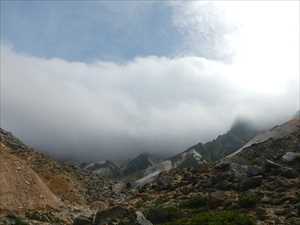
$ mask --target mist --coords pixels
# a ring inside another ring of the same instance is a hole
[[[208,141],[227,131],[237,118],[246,118],[260,128],[265,128],[285,121],[299,110],[300,103],[299,94],[299,2],[261,2],[233,2],[223,3],[219,1],[213,3],[189,2],[184,4],[178,3],[169,3],[173,11],[174,24],[186,37],[184,45],[175,56],[157,56],[153,55],[137,57],[122,63],[98,59],[91,62],[70,61],[59,58],[44,58],[16,51],[12,43],[1,43],[1,126],[22,139],[25,143],[57,157],[83,160],[122,159],[144,152],[160,154],[173,154],[179,152],[196,143]],[[209,39],[205,48],[197,43],[204,37]]]

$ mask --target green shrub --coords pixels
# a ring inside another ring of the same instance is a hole
[[[15,225],[27,225],[29,224],[22,219],[18,217],[15,217],[14,220]]]
[[[15,225],[28,225],[28,222],[27,222],[22,218],[18,216],[13,214],[10,214],[6,217],[9,219],[10,223],[14,224]]]
[[[194,209],[203,207],[207,207],[207,199],[201,196],[197,196],[193,198],[182,202],[180,205],[180,207],[185,208],[189,208]]]
[[[239,199],[238,203],[240,207],[245,208],[251,208],[255,207],[259,200],[259,198],[254,194],[242,194],[239,198]]]
[[[254,221],[248,216],[244,214],[241,214],[237,212],[229,211],[224,211],[222,212],[206,212],[198,214],[193,217],[189,219],[183,219],[168,223],[164,225],[255,225]]]
[[[157,208],[152,208],[147,210],[145,213],[145,217],[155,224],[159,224],[169,222],[178,219],[182,217],[182,212],[178,209],[174,207],[155,207]]]

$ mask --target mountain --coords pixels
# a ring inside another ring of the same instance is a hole
[[[196,151],[201,154],[204,159],[210,161],[216,161],[233,152],[240,148],[258,133],[258,131],[250,122],[243,120],[237,120],[230,129],[229,131],[222,135],[220,135],[215,139],[211,141],[204,144],[200,143],[189,148],[188,150],[194,149]]]
[[[116,177],[120,176],[121,172],[120,168],[115,164],[112,162],[108,160],[104,160],[104,161],[93,162],[91,163],[83,164],[82,168],[86,170],[90,171],[95,174],[97,174],[104,177]]]

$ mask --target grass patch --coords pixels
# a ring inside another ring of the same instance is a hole
[[[175,207],[157,207],[149,209],[145,212],[145,217],[155,224],[160,224],[169,222],[177,219],[182,218],[183,214],[180,210]]]
[[[208,206],[208,202],[206,198],[201,196],[197,196],[191,199],[187,200],[186,200],[181,203],[180,203],[179,207],[182,208],[196,209],[204,207],[207,207]]]
[[[12,221],[14,225],[30,225],[22,218],[18,217],[14,215],[9,215],[8,218]]]
[[[239,199],[238,203],[240,207],[245,208],[254,208],[257,204],[259,200],[259,198],[254,194],[242,194],[239,198]]]
[[[183,219],[178,220],[168,223],[163,224],[165,225],[255,225],[254,221],[248,216],[247,215],[232,211],[223,211],[221,212],[208,212],[200,213],[192,217],[193,218]]]

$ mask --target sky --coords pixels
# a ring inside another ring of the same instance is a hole
[[[118,159],[132,156],[142,152],[149,152],[162,154],[179,152],[196,143],[208,141],[227,131],[237,118],[246,118],[261,127],[269,127],[288,120],[300,107],[299,90],[299,1],[1,1],[1,113],[0,117],[1,127],[11,131],[29,145],[56,156],[86,160]]]

